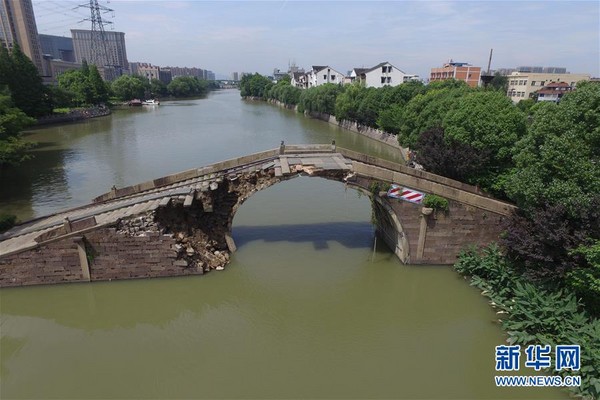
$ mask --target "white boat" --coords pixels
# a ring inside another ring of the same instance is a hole
[[[159,100],[155,99],[152,99],[148,100],[144,100],[142,103],[142,105],[158,105],[160,104]]]

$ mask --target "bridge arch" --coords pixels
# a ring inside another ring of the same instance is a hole
[[[502,220],[514,210],[514,206],[489,197],[474,187],[442,177],[331,145],[283,146],[279,148],[265,151],[182,172],[120,189],[113,187],[111,191],[96,198],[91,204],[33,220],[15,227],[0,237],[0,287],[34,284],[201,274],[212,269],[223,269],[236,245],[231,234],[234,216],[241,205],[256,192],[301,174],[343,182],[367,193],[370,197],[379,234],[402,262],[450,264],[466,243],[485,244],[497,239],[502,229]],[[424,213],[421,206],[369,193],[372,181],[397,184],[449,199],[450,209],[446,214]]]

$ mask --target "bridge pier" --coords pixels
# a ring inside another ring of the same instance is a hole
[[[401,262],[407,264],[411,262],[410,250],[407,237],[397,216],[393,209],[388,203],[386,198],[382,198],[378,193],[372,196],[372,201],[374,220],[378,235],[382,238],[388,247],[394,252]]]

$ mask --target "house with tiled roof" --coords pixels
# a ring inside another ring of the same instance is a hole
[[[319,86],[327,83],[342,84],[344,80],[344,74],[341,73],[334,69],[329,66],[312,66],[312,69],[306,75],[306,81],[307,88]]]
[[[352,81],[356,82],[360,82],[366,86],[364,87],[373,87],[380,88],[386,86],[396,86],[410,80],[414,79],[414,75],[409,75],[394,66],[388,62],[382,62],[371,68],[354,68],[352,71],[350,76]]]
[[[538,101],[552,101],[557,103],[562,99],[563,95],[572,91],[573,87],[566,82],[551,82],[536,92]]]

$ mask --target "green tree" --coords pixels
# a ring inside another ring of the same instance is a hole
[[[478,184],[487,189],[491,189],[500,194],[503,188],[503,176],[512,166],[512,152],[514,144],[526,134],[526,122],[524,114],[502,93],[497,91],[475,91],[464,95],[457,100],[454,107],[444,116],[443,125],[447,138],[467,144],[477,150],[489,152],[490,158],[487,165],[482,165],[477,175],[472,177],[470,183]]]
[[[107,85],[102,78],[96,66],[92,65],[93,66],[88,67],[89,71],[88,73],[87,80],[90,89],[89,91],[90,95],[87,99],[88,104],[98,104],[107,102],[109,98],[109,90]]]
[[[367,94],[366,88],[359,83],[355,83],[344,88],[337,97],[336,100],[334,110],[335,116],[338,121],[344,120],[353,121],[358,121],[358,110],[362,101]]]
[[[600,85],[580,83],[575,91],[565,95],[559,104],[539,103],[534,106],[533,122],[527,134],[516,144],[514,152],[515,169],[507,180],[506,190],[509,196],[522,208],[530,210],[545,204],[562,204],[572,213],[586,206],[594,196],[600,193]]]
[[[568,285],[572,287],[576,292],[590,308],[591,312],[596,315],[600,315],[600,240],[590,240],[588,244],[581,245],[575,249],[571,251],[570,256],[579,256],[583,258],[580,268],[575,269],[567,274],[567,279]]]
[[[55,108],[67,108],[73,106],[74,104],[73,102],[76,95],[72,92],[62,87],[58,86],[51,85],[47,87],[49,92],[52,99],[53,104]]]
[[[150,91],[152,96],[154,97],[158,97],[167,96],[168,94],[168,90],[167,85],[163,82],[157,79],[152,79],[150,82]]]
[[[479,176],[480,172],[489,162],[491,155],[491,151],[476,149],[468,143],[464,143],[454,139],[445,137],[445,133],[443,128],[433,128],[422,133],[417,140],[415,147],[417,150],[417,162],[423,166],[427,171],[453,179],[465,182],[473,182]]]
[[[336,100],[338,95],[343,89],[340,85],[329,83],[310,88],[305,90],[301,93],[299,107],[303,111],[314,112],[334,115]]]
[[[185,77],[181,76],[175,78],[171,81],[167,87],[169,92],[172,96],[179,97],[183,97],[200,96],[205,95],[208,91],[208,86],[206,81],[199,79],[195,77]]]
[[[13,67],[9,52],[4,46],[0,46],[0,85],[4,85],[8,86],[9,82],[13,75]]]
[[[393,134],[398,134],[402,125],[402,114],[406,104],[416,96],[426,92],[426,87],[421,81],[411,81],[394,87],[386,87],[382,90],[390,89],[384,93],[382,102],[385,106],[379,111],[376,123],[378,128]]]
[[[10,55],[3,49],[0,53],[0,84],[4,84],[8,86],[15,106],[20,109],[28,115],[34,117],[39,117],[51,113],[52,107],[48,93],[45,89],[37,69],[33,63],[21,50],[18,44],[15,43]]]
[[[58,78],[58,87],[64,91],[72,94],[72,97],[70,106],[84,106],[92,96],[91,90],[88,79],[82,70],[69,70],[61,74]]]
[[[263,99],[267,99],[266,94],[273,84],[270,79],[259,74],[257,73],[251,75],[244,75],[240,82],[240,93],[242,97],[249,97],[247,96],[258,97]]]
[[[14,106],[12,100],[5,89],[0,92],[0,172],[3,166],[11,165],[15,165],[27,158],[26,152],[34,145],[22,139],[21,132],[24,128],[34,123],[35,119],[29,117],[19,109]]]
[[[445,127],[443,123],[447,114],[452,110],[458,106],[459,99],[468,93],[474,91],[466,83],[459,81],[450,80],[446,81],[433,82],[429,84],[426,93],[422,94],[418,94],[410,100],[402,110],[402,115],[395,118],[399,122],[398,131],[398,140],[403,146],[414,147],[419,136],[424,131],[437,127]]]
[[[497,90],[505,94],[507,93],[508,89],[508,77],[500,74],[501,73],[496,72],[493,78],[490,82],[488,87],[492,89]]]
[[[118,78],[112,82],[112,90],[117,98],[124,100],[140,99],[144,97],[144,94],[148,86],[148,82],[143,78],[139,76],[123,75]]]

